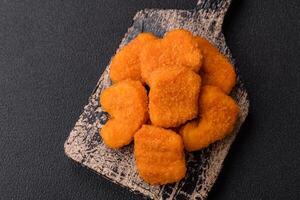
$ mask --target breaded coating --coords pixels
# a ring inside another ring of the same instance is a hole
[[[143,48],[146,43],[153,40],[156,40],[156,37],[151,33],[140,33],[139,35],[125,46],[118,52],[116,54],[112,59],[112,61],[110,67],[110,77],[113,82],[117,82],[122,80],[129,79],[137,80],[142,81],[141,76],[141,71],[140,66],[141,68],[140,58],[139,56],[140,52]]]
[[[198,113],[198,101],[199,93],[201,85],[201,79],[199,75],[185,67],[170,67],[168,68],[161,68],[156,70],[151,77],[150,81],[149,104],[149,109],[150,119],[153,125],[160,126],[166,128],[179,126],[187,121],[197,117]]]
[[[195,120],[186,124],[186,125],[181,128],[180,133],[182,136],[186,150],[190,151],[194,151],[199,150],[206,147],[210,144],[222,139],[226,136],[232,133],[235,123],[238,117],[239,108],[235,101],[229,96],[225,94],[222,90],[217,87],[213,86],[205,86],[201,88],[201,93],[199,99],[199,111],[200,115],[199,120]]]
[[[136,164],[139,174],[147,183],[155,185],[160,184],[158,185],[176,182],[180,180],[184,177],[186,172],[186,168],[184,150],[182,139],[176,132],[153,126],[149,125],[143,125],[142,128],[137,131],[134,137],[134,153]]]
[[[105,111],[109,113],[111,118],[109,120],[102,128],[100,131],[102,137],[105,144],[112,148],[120,148],[128,144],[132,141],[134,134],[148,118],[148,100],[147,93],[140,81],[126,80],[119,82],[115,84],[103,91],[100,97],[100,102]]]
[[[148,84],[152,72],[159,68],[174,66],[181,66],[183,65],[192,70],[198,72],[202,64],[202,55],[197,43],[193,35],[188,31],[182,29],[178,29],[166,33],[163,39],[149,41],[145,46],[141,52],[140,59],[141,57],[141,71],[143,80]]]
[[[128,144],[132,141],[134,133],[136,132],[139,127],[138,123],[130,124],[130,122],[125,123],[123,120],[115,119],[117,118],[112,118],[104,125],[100,131],[101,136],[104,142],[108,147],[113,148],[120,148]]]
[[[195,37],[200,49],[202,50],[203,58],[203,65],[200,71],[200,72],[202,79],[202,84],[205,85],[211,85],[216,86],[220,88],[227,94],[229,94],[233,87],[235,86],[236,82],[236,74],[234,69],[232,65],[228,59],[223,55],[219,52],[217,48],[213,46],[213,45],[203,38],[202,38],[198,36]]]

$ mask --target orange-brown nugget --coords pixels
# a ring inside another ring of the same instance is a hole
[[[234,69],[232,65],[228,59],[218,51],[218,49],[211,44],[206,40],[205,39],[198,36],[195,36],[196,39],[200,49],[202,50],[203,58],[203,65],[200,72],[202,79],[202,84],[205,85],[211,85],[216,86],[220,88],[228,95],[236,83],[236,74]]]
[[[238,117],[239,108],[235,101],[229,96],[225,94],[222,90],[217,87],[213,86],[205,86],[201,88],[201,93],[199,99],[199,107],[200,119],[188,123],[181,128],[180,132],[183,138],[184,143],[186,150],[190,151],[194,151],[199,150],[206,147],[210,144],[218,140],[222,139],[226,136],[232,133],[235,123]]]
[[[197,73],[200,69],[202,62],[202,55],[197,43],[193,35],[188,31],[182,29],[178,29],[166,33],[163,39],[149,41],[145,46],[140,55],[141,59],[141,71],[143,80],[148,83],[152,72],[159,68],[173,66],[181,66],[183,65]]]
[[[124,80],[119,82],[115,84],[103,91],[100,97],[100,102],[105,111],[109,113],[111,117],[108,122],[104,125],[100,131],[103,140],[106,145],[112,148],[119,148],[128,144],[132,141],[134,134],[148,118],[147,92],[143,86],[139,81],[128,80]]]
[[[184,67],[174,67],[170,68],[161,68],[155,71],[151,77],[150,81],[149,104],[149,109],[150,119],[152,124],[166,128],[179,126],[187,121],[197,117],[198,111],[198,100],[201,83],[201,79],[199,75],[192,71]]]
[[[147,182],[151,184],[164,184],[176,182],[180,180],[185,176],[186,170],[184,151],[182,139],[176,132],[153,126],[149,125],[143,125],[141,129],[137,131],[134,137],[134,152],[137,168],[140,176]]]
[[[140,67],[141,65],[139,55],[145,44],[150,41],[155,40],[156,38],[153,34],[149,33],[140,33],[138,36],[125,46],[118,52],[116,54],[113,58],[110,67],[110,77],[113,82],[116,82],[127,79],[140,80],[141,82],[141,71]]]

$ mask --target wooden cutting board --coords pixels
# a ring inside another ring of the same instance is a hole
[[[109,71],[109,66],[107,66],[98,83],[88,101],[88,102],[65,143],[65,153],[71,159],[92,170],[102,176],[132,191],[141,193],[147,197],[154,199],[206,199],[207,195],[214,183],[222,167],[222,164],[235,137],[246,117],[248,113],[249,102],[247,94],[239,75],[237,85],[232,91],[231,95],[237,102],[241,110],[237,124],[232,135],[221,141],[214,143],[204,150],[192,153],[187,153],[187,173],[185,178],[176,184],[170,184],[162,186],[151,186],[140,179],[134,164],[133,151],[133,144],[118,150],[113,150],[106,147],[99,135],[99,130],[104,125],[108,118],[107,113],[103,111],[99,103],[99,96],[103,90],[111,85],[108,73]],[[120,47],[126,44],[132,39],[142,32],[151,32],[158,36],[162,36],[166,32],[173,29],[180,28],[186,29],[192,32],[193,34],[202,36],[218,47],[221,52],[230,59],[234,65],[230,51],[226,45],[222,29],[223,18],[230,4],[231,0],[199,0],[197,7],[193,10],[169,10],[147,9],[138,12],[133,19],[133,25],[129,28],[122,41]]]

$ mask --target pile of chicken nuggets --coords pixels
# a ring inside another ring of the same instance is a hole
[[[141,33],[129,43],[118,51],[112,59],[110,67],[110,75],[113,85],[102,92],[100,96],[100,103],[104,110],[109,113],[110,119],[99,131],[104,143],[111,148],[118,149],[129,144],[134,140],[134,154],[136,167],[142,179],[150,184],[158,185],[176,182],[182,179],[185,175],[186,171],[185,150],[189,152],[200,150],[232,133],[239,111],[238,105],[229,95],[236,82],[236,74],[232,65],[226,57],[219,52],[217,48],[200,36],[196,36],[186,30],[178,29],[167,32],[162,38],[157,37],[151,33]]]

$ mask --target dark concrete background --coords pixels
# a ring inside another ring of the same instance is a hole
[[[64,142],[82,110],[101,73],[118,46],[121,39],[129,26],[136,11],[145,8],[175,8],[188,9],[194,7],[195,2],[191,0],[166,1],[152,0],[135,1],[131,0],[47,1],[28,1],[2,0],[0,6],[0,199],[137,199],[141,198],[120,187],[69,161],[64,154],[63,147]],[[243,199],[300,199],[300,152],[299,148],[300,140],[300,78],[300,44],[299,40],[300,24],[300,2],[296,0],[263,0],[234,1],[225,20],[224,29],[228,45],[231,49],[249,92],[251,101],[250,114],[238,136],[226,160],[225,165],[210,195],[209,200],[220,199],[224,200]]]

